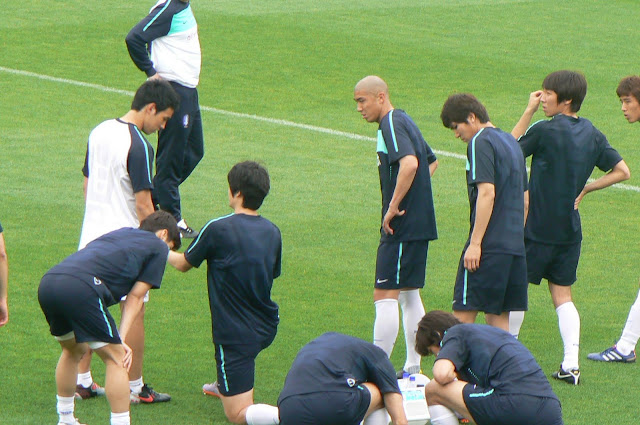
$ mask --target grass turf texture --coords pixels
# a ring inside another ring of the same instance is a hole
[[[196,1],[192,3],[199,24],[203,58],[199,100],[205,106],[374,137],[376,127],[361,121],[352,98],[353,85],[363,76],[377,73],[390,83],[392,103],[413,116],[433,149],[463,155],[466,149],[439,121],[440,106],[451,92],[470,91],[485,103],[495,125],[510,131],[526,105],[529,92],[539,88],[546,73],[565,68],[582,70],[590,87],[580,115],[592,119],[624,157],[633,172],[629,185],[639,186],[640,155],[634,144],[640,130],[625,123],[614,91],[621,77],[639,72],[626,28],[640,16],[634,2],[528,1],[413,1],[296,1]],[[144,79],[125,52],[124,36],[154,2],[98,2],[26,0],[14,5],[0,25],[3,34],[0,64],[0,157],[0,216],[10,257],[10,323],[0,331],[0,422],[8,424],[55,423],[55,368],[59,352],[37,303],[37,288],[41,274],[76,249],[83,213],[81,168],[89,131],[100,122],[126,113],[132,97],[126,94],[70,84],[77,81],[133,92]],[[374,314],[371,297],[380,203],[374,143],[210,110],[203,111],[206,157],[182,188],[184,215],[194,228],[226,212],[226,172],[237,160],[260,159],[270,170],[273,189],[260,212],[281,227],[284,242],[283,275],[274,284],[273,297],[281,306],[281,323],[275,343],[258,357],[255,401],[275,404],[290,363],[301,346],[324,331],[335,330],[370,340]],[[574,297],[582,318],[581,362],[584,384],[577,388],[551,382],[563,404],[565,424],[634,420],[636,399],[633,391],[638,375],[637,365],[605,365],[586,361],[586,353],[603,349],[617,339],[637,290],[637,251],[627,248],[636,241],[638,192],[611,189],[588,195],[581,205],[585,240]],[[226,423],[220,402],[200,394],[201,385],[215,377],[204,267],[184,275],[168,268],[162,290],[154,292],[148,307],[145,380],[174,398],[163,406],[132,406],[133,423],[174,424]],[[457,262],[469,228],[463,160],[440,154],[440,166],[433,181],[440,239],[430,246],[427,283],[422,295],[427,309],[449,309]],[[563,353],[555,313],[544,285],[530,289],[530,310],[520,336],[548,375],[559,366]],[[105,399],[78,402],[75,411],[84,423],[106,423],[109,408]],[[397,368],[403,364],[404,342],[400,336],[392,359]],[[48,80],[9,71],[26,71],[70,81]],[[104,383],[102,363],[95,359],[94,376]],[[429,371],[433,359],[423,360],[423,369]]]

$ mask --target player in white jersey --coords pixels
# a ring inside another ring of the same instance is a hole
[[[157,80],[145,82],[136,92],[130,110],[120,118],[108,120],[98,126],[90,133],[83,171],[86,206],[79,247],[80,250],[95,239],[109,232],[124,227],[138,227],[140,222],[154,211],[151,195],[152,184],[153,149],[142,133],[151,134],[163,128],[179,106],[179,97],[169,83]],[[157,393],[143,383],[142,376],[144,345],[144,305],[127,338],[127,342],[136,352],[129,375],[132,389],[132,401],[149,403],[171,400],[168,395]],[[75,398],[90,398],[103,393],[103,389],[93,382],[90,370],[91,355],[89,353],[80,364]]]

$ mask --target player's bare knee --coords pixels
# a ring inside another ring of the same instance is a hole
[[[431,380],[425,387],[425,396],[428,404],[431,405],[442,404],[442,399],[440,395],[443,388],[437,381]]]
[[[122,364],[124,356],[124,350],[121,344],[108,344],[104,346],[94,350],[100,357],[106,365],[111,364]]]

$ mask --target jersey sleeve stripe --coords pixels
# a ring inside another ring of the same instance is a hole
[[[167,0],[167,1],[161,11],[156,14],[143,29],[143,32],[147,30],[157,19],[168,7],[170,4],[172,0]]]
[[[232,216],[234,213],[233,213],[214,219],[210,220],[200,231],[197,238],[195,240],[187,250],[186,252],[188,253],[197,245],[208,226],[215,222],[228,217]]]
[[[389,113],[389,121],[391,133],[394,145],[395,151],[398,152],[398,147],[395,132],[393,121],[393,111],[392,109]]]
[[[475,180],[476,178],[476,155],[475,142],[477,137],[481,134],[484,129],[485,128],[481,128],[472,139],[471,143],[472,159],[472,170],[471,168],[472,175],[472,179]]]

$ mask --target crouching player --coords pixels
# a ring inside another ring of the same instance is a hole
[[[235,165],[228,174],[229,192],[229,204],[234,213],[208,222],[184,254],[170,253],[169,263],[181,271],[185,272],[207,260],[209,301],[212,318],[212,329],[217,370],[217,381],[212,384],[204,384],[203,392],[220,398],[227,418],[233,423],[255,425],[278,424],[278,408],[264,404],[254,404],[253,399],[255,360],[260,351],[268,347],[275,337],[279,320],[277,304],[271,300],[271,290],[274,278],[280,276],[281,264],[281,234],[276,226],[257,212],[270,188],[270,180],[267,170],[256,162],[246,161]]]
[[[365,425],[388,424],[386,408],[394,425],[404,425],[408,423],[403,406],[403,399],[399,389],[395,371],[385,352],[380,348],[366,341],[353,337],[337,333],[327,333],[306,344],[299,352],[286,378],[284,386],[278,401],[281,425],[360,424],[363,419]]]
[[[60,343],[62,351],[56,370],[58,425],[80,425],[74,414],[74,398],[78,365],[84,353],[91,347],[106,364],[106,395],[111,407],[111,425],[130,425],[129,406],[130,396],[128,370],[131,366],[132,350],[123,342],[142,306],[144,296],[149,289],[160,287],[165,268],[169,249],[178,248],[181,243],[176,221],[171,214],[159,210],[142,221],[139,228],[124,228],[110,232],[96,239],[48,271],[42,278],[38,292],[39,302],[49,324],[51,333]],[[106,307],[116,304],[127,294],[122,314],[119,333],[116,323]]]
[[[422,355],[435,354],[436,358],[433,368],[433,379],[425,387],[428,406],[441,405],[457,412],[478,425],[499,425],[517,423],[521,425],[563,425],[561,406],[546,377],[530,352],[508,332],[492,326],[476,324],[461,324],[452,314],[441,311],[431,311],[425,315],[419,323],[416,338],[416,351]]]

